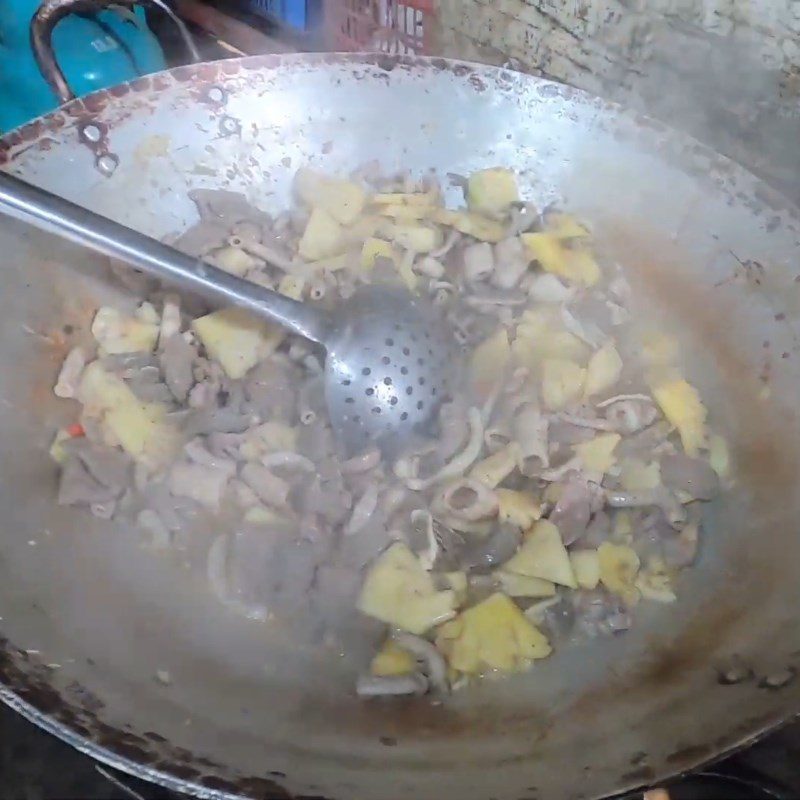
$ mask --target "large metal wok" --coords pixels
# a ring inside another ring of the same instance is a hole
[[[526,195],[542,204],[559,199],[594,223],[657,309],[667,310],[693,344],[696,379],[734,448],[738,487],[717,503],[698,567],[686,574],[678,604],[651,610],[627,636],[562,651],[526,676],[484,683],[437,706],[425,700],[366,703],[355,700],[350,665],[270,639],[259,624],[234,618],[210,598],[202,578],[171,560],[142,550],[134,534],[54,506],[55,472],[46,452],[54,427],[70,415],[49,390],[69,341],[115,288],[102,261],[10,221],[1,224],[0,372],[0,519],[0,698],[41,726],[109,765],[205,797],[470,800],[597,797],[659,780],[737,748],[800,709],[800,591],[798,354],[798,211],[753,176],[685,136],[578,91],[517,73],[439,59],[320,55],[252,58],[185,67],[75,101],[0,140],[2,166],[38,184],[157,237],[182,228],[196,219],[186,191],[197,186],[238,188],[269,210],[285,206],[294,169],[310,162],[336,173],[375,158],[386,168],[464,173],[483,166],[506,164],[521,173]]]

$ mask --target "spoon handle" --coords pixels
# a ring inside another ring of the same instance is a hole
[[[211,302],[222,306],[235,305],[251,311],[312,341],[323,344],[330,325],[326,316],[310,306],[226,272],[134,230],[95,213],[0,170],[0,212],[22,220],[38,228],[125,263],[175,287],[201,296]]]

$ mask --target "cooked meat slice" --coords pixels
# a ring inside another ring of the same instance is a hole
[[[167,386],[176,400],[181,403],[186,402],[189,391],[194,384],[193,369],[193,361],[197,354],[194,348],[178,333],[169,337],[164,345],[160,358],[160,366]]]

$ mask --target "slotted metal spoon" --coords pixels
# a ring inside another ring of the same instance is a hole
[[[237,305],[325,347],[325,396],[332,425],[342,448],[349,454],[359,453],[373,442],[395,449],[407,436],[428,426],[441,402],[448,396],[458,373],[460,352],[451,328],[430,303],[399,286],[374,284],[362,287],[331,311],[324,311],[235,276],[6,173],[0,172],[0,211],[113,258],[186,291],[199,295],[218,305]]]

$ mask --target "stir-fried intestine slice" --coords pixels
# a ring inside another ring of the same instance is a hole
[[[68,354],[63,363],[56,383],[53,391],[57,397],[67,399],[75,397],[80,379],[87,360],[87,356],[83,348],[79,346],[73,348]]]
[[[693,499],[710,500],[719,492],[720,486],[719,477],[706,460],[699,458],[694,458],[678,453],[671,453],[662,456],[660,460],[660,473],[663,484],[668,488],[677,492],[684,492]]]
[[[604,408],[606,419],[613,429],[619,432],[628,434],[635,433],[646,428],[655,422],[658,417],[658,412],[652,399],[646,396],[636,395],[611,398],[604,403],[598,404],[598,408]]]
[[[240,472],[241,478],[265,504],[279,509],[287,509],[289,501],[290,484],[262,465],[250,462],[243,467]]]
[[[649,506],[657,506],[662,508],[673,527],[679,528],[687,519],[687,513],[672,493],[662,487],[654,490],[643,490],[635,492],[628,492],[613,490],[606,490],[606,503],[613,508],[635,508]]]
[[[549,467],[548,433],[549,427],[549,420],[534,403],[526,403],[515,413],[512,424],[513,438],[518,446],[520,472],[524,475],[534,475],[539,467]]]
[[[406,481],[406,486],[415,491],[422,491],[449,478],[463,474],[474,462],[479,455],[483,445],[483,436],[484,428],[480,410],[472,406],[468,411],[470,430],[469,440],[463,450],[452,458],[444,467],[431,477],[426,479],[412,478]]]
[[[345,526],[344,531],[345,535],[351,535],[357,533],[367,525],[375,512],[378,504],[379,492],[379,486],[375,483],[371,482],[367,486],[355,504],[349,520]]]
[[[291,451],[278,451],[262,455],[260,459],[261,464],[271,470],[282,468],[289,470],[298,470],[307,473],[314,473],[316,470],[316,465],[308,458],[298,453]]]
[[[344,475],[353,475],[371,471],[381,464],[381,454],[379,449],[373,446],[369,448],[362,453],[353,457],[342,463],[341,470]]]
[[[432,506],[434,510],[439,512],[451,519],[456,519],[467,522],[476,522],[496,517],[499,507],[497,494],[480,481],[470,478],[463,478],[446,485],[434,498]]]
[[[169,487],[171,492],[177,496],[186,497],[213,511],[219,510],[223,494],[229,481],[235,470],[235,466],[232,470],[228,465],[221,461],[216,463],[178,462],[171,468],[169,476]]]
[[[438,454],[444,461],[454,456],[457,451],[464,446],[470,431],[466,417],[464,404],[460,400],[443,403],[439,413],[439,431]]]
[[[558,528],[565,545],[570,545],[585,536],[592,515],[599,511],[605,503],[605,499],[602,488],[596,484],[586,480],[582,474],[572,473],[566,479],[561,487],[560,496],[549,518]]]
[[[197,355],[195,349],[180,333],[175,332],[164,341],[162,351],[159,358],[160,369],[164,377],[164,381],[177,402],[183,403],[187,400],[189,392],[194,384],[193,363]]]
[[[449,684],[447,676],[447,665],[441,654],[433,644],[421,637],[400,631],[394,634],[393,639],[401,647],[415,656],[422,672],[429,681],[431,689],[441,694],[449,692]]]
[[[362,675],[357,679],[356,691],[359,696],[364,698],[406,695],[421,695],[427,693],[429,686],[428,680],[420,673],[417,672],[405,675],[380,676]]]

